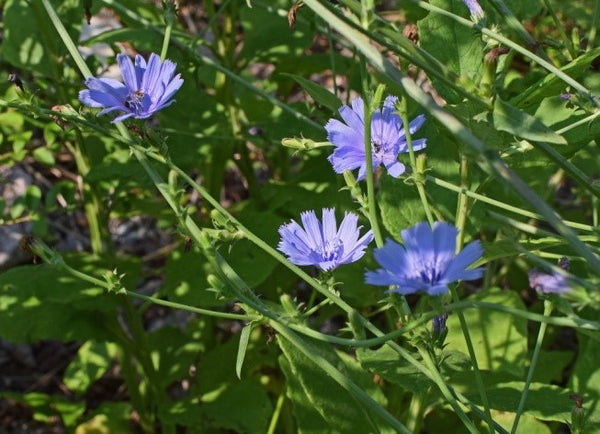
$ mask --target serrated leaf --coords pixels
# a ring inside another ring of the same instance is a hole
[[[333,93],[319,85],[298,75],[287,73],[280,73],[283,75],[292,78],[318,103],[329,109],[333,113],[337,113],[338,109],[342,106],[341,100]]]
[[[501,131],[507,132],[524,139],[563,145],[567,144],[565,138],[559,135],[545,125],[538,119],[515,107],[503,101],[499,98],[496,98],[493,112],[491,117],[494,127]]]

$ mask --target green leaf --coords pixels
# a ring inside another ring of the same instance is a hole
[[[247,240],[243,239],[233,243],[225,248],[222,248],[220,252],[235,270],[237,270],[240,276],[249,286],[253,287],[263,282],[275,268],[278,262],[261,249],[257,249],[255,245]],[[279,237],[277,229],[282,221],[271,213],[263,212],[257,212],[249,210],[245,210],[237,216],[244,225],[263,240],[271,245],[276,245],[278,241]]]
[[[541,420],[563,422],[570,420],[570,413],[573,403],[569,398],[569,391],[558,386],[535,382],[530,384],[530,388],[523,412]],[[508,412],[516,412],[525,385],[524,381],[517,381],[495,382],[488,376],[489,372],[482,371],[483,381],[486,387],[486,392],[492,409]],[[462,372],[452,377],[452,384],[455,389],[463,393],[477,405],[481,405],[481,400],[475,384],[472,372]]]
[[[392,178],[390,176],[384,175],[380,180],[380,189],[377,203],[380,208],[382,221],[385,228],[392,237],[399,239],[400,231],[426,219],[426,215],[417,191],[416,186],[407,184]]]
[[[424,394],[434,383],[416,368],[400,357],[401,356],[387,345],[375,350],[358,348],[356,352],[358,360],[363,368],[379,375],[389,382],[399,385],[404,389],[415,394]]]
[[[266,432],[272,412],[272,408],[269,397],[257,378],[232,383],[214,400],[204,403],[199,410],[205,420],[211,420],[211,425],[235,432],[260,433]]]
[[[280,74],[292,78],[318,103],[329,109],[333,113],[337,113],[342,104],[341,100],[334,94],[328,90],[317,84],[298,75],[287,73],[282,73]]]
[[[93,382],[99,379],[111,365],[115,354],[116,348],[114,344],[103,342],[87,341],[80,347],[76,356],[67,367],[63,379],[63,383],[72,391],[76,393],[83,394]]]
[[[418,27],[420,46],[444,64],[451,70],[478,85],[481,78],[483,69],[484,44],[477,32],[464,26],[449,18],[437,13],[430,13],[417,23]],[[431,4],[460,16],[468,16],[468,10],[461,0],[431,0]],[[443,98],[450,103],[457,103],[461,101],[462,97],[439,81],[432,79],[436,89]]]
[[[131,428],[131,424],[130,417],[132,410],[131,404],[127,402],[104,402],[90,414],[85,415],[89,418],[84,422],[79,424],[75,430],[75,434],[89,434],[94,433],[98,434],[119,433],[123,433],[130,432]]]
[[[241,24],[244,29],[244,43],[239,58],[247,64],[255,64],[259,62],[272,62],[276,64],[281,57],[291,56],[302,56],[305,49],[311,44],[313,33],[306,20],[297,20],[295,30],[290,29],[286,16],[278,13],[277,8],[256,7],[239,9]]]
[[[463,311],[473,345],[479,368],[481,369],[508,372],[516,374],[524,373],[525,366],[523,361],[527,356],[527,323],[526,319],[514,317],[501,312],[468,309]],[[482,301],[500,304],[519,309],[525,310],[523,303],[516,292],[510,291],[503,291],[497,288],[492,288],[470,296],[465,300]],[[446,339],[447,349],[469,354],[457,314],[452,314],[447,320],[448,334]]]
[[[322,432],[389,432],[389,428],[371,415],[346,390],[330,377],[318,366],[286,340],[278,337],[277,341],[284,354],[280,359],[280,365],[286,377],[287,393],[293,404],[299,433]],[[311,345],[320,356],[324,357],[337,368],[380,402],[385,399],[381,393],[374,385],[370,376],[363,370],[357,369],[356,363],[349,358],[336,353],[330,346],[319,342],[311,341]]]
[[[582,119],[589,115],[582,109],[576,109],[570,106],[557,95],[554,95],[543,100],[536,110],[535,115],[540,120],[554,130],[558,130],[562,128],[567,127]],[[596,117],[595,119],[571,129],[563,134],[563,135],[569,146],[556,148],[564,157],[569,158],[573,155],[580,149],[600,134],[600,120]]]
[[[62,76],[62,67],[59,58],[66,50],[44,10],[40,1],[32,2],[24,0],[8,0],[4,8],[4,32],[3,55],[5,60],[15,66],[30,71],[34,71],[52,77],[58,81]],[[81,23],[81,12],[79,0],[51,0],[53,5],[72,38],[77,40]]]
[[[547,97],[556,96],[565,90],[565,83],[554,74],[549,74],[510,100],[510,105],[526,108],[536,103]],[[600,47],[595,47],[580,56],[561,69],[561,70],[577,81],[589,74],[590,65],[600,54]],[[562,7],[567,5],[566,2]]]
[[[49,148],[45,147],[38,147],[33,152],[33,156],[35,160],[47,166],[51,166],[55,165],[55,161],[54,154]]]
[[[85,401],[75,401],[69,400],[62,396],[56,395],[50,395],[43,393],[34,392],[23,394],[8,392],[0,392],[0,397],[9,398],[32,408],[32,418],[37,421],[45,423],[50,423],[58,414],[61,418],[66,427],[74,427],[77,420],[83,413],[86,407]]]
[[[241,379],[241,371],[246,353],[247,348],[251,332],[253,327],[252,323],[248,323],[242,330],[240,334],[240,339],[239,343],[237,356],[236,361],[236,374],[239,379]]]
[[[585,427],[585,433],[600,433],[600,416],[598,412],[598,407],[600,404],[600,366],[597,361],[600,360],[600,345],[598,345],[597,336],[593,338],[578,332],[577,339],[579,344],[577,360],[573,368],[570,378],[569,387],[572,392],[584,397],[583,406],[588,416]],[[592,315],[597,315],[597,311],[593,311]]]
[[[513,134],[518,137],[529,140],[565,145],[567,144],[565,138],[557,134],[545,125],[538,119],[511,105],[503,101],[497,97],[495,101],[493,113],[491,117],[494,127],[501,131],[504,131]]]
[[[43,339],[58,339],[62,341],[95,339],[99,341],[109,341],[113,339],[112,327],[120,327],[114,314],[120,303],[118,296],[105,293],[104,289],[96,287],[87,282],[77,279],[59,268],[46,265],[16,267],[0,274],[0,316],[0,328],[3,338],[11,342],[33,342]],[[105,260],[82,254],[78,255],[65,255],[65,261],[74,268],[93,275]],[[116,266],[120,272],[127,273],[123,281],[125,287],[134,287],[138,275],[139,261],[118,260],[113,256],[108,262]]]

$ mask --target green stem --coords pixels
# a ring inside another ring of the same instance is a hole
[[[140,424],[144,433],[153,433],[153,425],[151,418],[149,419],[145,411],[142,410],[146,407],[145,401],[140,391],[140,384],[133,360],[133,355],[128,347],[131,343],[128,338],[127,345],[120,346],[118,357],[119,365],[121,368],[121,373],[129,395],[132,405],[140,414]]]
[[[515,434],[518,426],[519,420],[523,411],[530,386],[538,360],[547,326],[547,322],[542,322],[539,329],[530,365],[527,376],[525,385],[518,407],[513,425],[511,430],[511,434]],[[544,311],[543,316],[549,317],[551,314],[554,306],[550,300],[544,300]]]
[[[517,33],[526,44],[530,47],[537,47],[537,51],[544,59],[549,60],[548,56],[543,51],[540,44],[531,36],[523,26],[520,21],[512,12],[504,2],[503,0],[491,0],[492,4],[510,28]]]
[[[166,23],[163,40],[160,57],[163,62],[166,58],[170,42],[171,35],[173,24],[173,18],[165,18]],[[165,8],[173,7],[175,6],[170,6],[164,3]],[[165,9],[165,13],[168,14],[171,12]]]
[[[457,313],[469,354],[470,359],[473,365],[473,368],[478,391],[481,399],[488,424],[490,428],[490,433],[494,433],[493,419],[491,415],[490,406],[482,376],[478,365],[477,358],[470,335],[469,329],[463,313],[462,311],[458,311]],[[455,287],[451,285],[450,290],[454,303],[458,303],[460,301]]]
[[[444,381],[439,372],[437,368],[428,351],[418,346],[419,355],[420,354],[425,365],[433,375],[437,382],[443,383]],[[453,405],[458,417],[459,417],[465,426],[470,432],[475,434],[479,434],[479,431],[468,417],[456,402],[454,399],[455,405]],[[446,389],[447,390],[442,390],[442,393],[447,400],[452,403],[453,399],[454,398],[450,395],[450,391]],[[461,411],[456,411],[457,409]],[[490,431],[493,433],[494,431]]]
[[[588,124],[589,124],[600,115],[600,110],[596,110],[598,111],[595,111],[591,114],[585,117],[562,128],[555,131],[557,134],[562,135],[567,132],[581,125]]]
[[[90,245],[94,254],[99,254],[103,252],[102,239],[102,235],[98,218],[100,215],[99,199],[90,186],[82,180],[82,197],[84,204],[84,208],[90,234]],[[68,142],[64,142],[65,146],[73,156],[77,167],[78,172],[84,180],[90,169],[89,165],[82,152],[81,146],[83,143],[83,138],[77,129],[77,135],[78,143],[72,145]]]
[[[404,129],[412,170],[415,178],[415,182],[421,202],[423,206],[428,221],[431,227],[433,227],[435,220],[433,216],[428,202],[424,184],[425,179],[424,175],[418,166],[412,143],[412,137],[410,131],[410,123],[408,118],[406,98],[402,98],[400,103],[398,112],[401,118]]]
[[[223,312],[213,311],[182,304],[140,294],[129,290],[123,289],[124,293],[130,297],[139,299],[154,304],[176,309],[183,310],[203,315],[234,320],[245,321],[252,321],[259,320],[261,317],[257,315],[246,315]],[[71,267],[64,262],[61,266],[67,272],[81,280],[86,281],[98,287],[103,288],[109,291],[119,290],[111,286],[109,282],[99,279],[79,271]]]
[[[368,75],[364,58],[361,56],[360,64],[361,68],[362,88],[364,112],[364,145],[366,161],[367,204],[368,213],[376,244],[379,247],[383,246],[383,239],[379,225],[377,214],[377,209],[374,186],[374,178],[372,158],[371,129],[371,121],[374,107],[372,107],[369,89]]]
[[[530,218],[534,218],[540,220],[544,219],[541,215],[530,211],[525,210],[485,196],[475,192],[471,191],[430,175],[426,175],[426,180],[444,188],[480,201],[511,212]],[[573,228],[590,232],[595,232],[594,226],[565,220],[564,223],[568,226]]]
[[[282,390],[277,400],[275,408],[273,412],[267,432],[267,434],[274,434],[277,426],[283,405],[285,401],[285,391]]]
[[[465,154],[461,152],[460,163],[461,193],[459,194],[459,198],[457,206],[456,221],[456,225],[458,232],[456,243],[456,251],[457,253],[461,251],[464,244],[466,221],[467,223],[468,207],[468,195],[461,192],[470,190],[470,185],[468,175],[468,170],[469,162]]]
[[[421,393],[414,393],[411,399],[409,406],[406,425],[409,430],[413,433],[418,433],[421,431],[421,427],[425,409],[425,402],[428,392],[423,392]]]
[[[543,0],[546,8],[550,14],[554,22],[554,27],[558,30],[569,53],[570,54],[571,60],[577,58],[577,53],[576,53],[571,40],[566,34],[561,20],[557,16],[548,0]]]
[[[92,76],[92,74],[82,57],[63,24],[60,18],[59,18],[49,0],[41,0],[42,3],[53,25],[57,31],[75,63],[85,78]]]

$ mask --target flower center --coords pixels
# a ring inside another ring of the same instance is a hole
[[[420,277],[421,277],[423,281],[428,283],[433,284],[438,282],[441,276],[441,272],[439,272],[436,268],[434,264],[426,264],[428,265],[424,267],[424,269],[420,271]]]
[[[138,113],[143,110],[142,103],[143,99],[145,95],[143,91],[139,90],[130,93],[125,100],[124,105],[129,109],[134,112]]]
[[[328,240],[322,245],[319,253],[324,260],[328,261],[332,261],[338,258],[342,250],[343,245],[339,239],[336,238],[332,240]]]

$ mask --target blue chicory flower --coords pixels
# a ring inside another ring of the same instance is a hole
[[[458,231],[454,226],[444,222],[436,222],[432,230],[427,221],[401,231],[404,246],[388,239],[383,247],[375,250],[374,255],[376,260],[383,268],[373,271],[366,271],[365,280],[369,284],[385,286],[394,285],[392,291],[404,294],[414,293],[420,291],[426,292],[431,295],[439,295],[447,293],[449,284],[461,280],[474,280],[480,278],[483,272],[483,268],[466,269],[482,256],[483,249],[479,241],[470,242],[460,253],[455,254],[456,238]]]
[[[362,226],[357,227],[358,217],[352,213],[345,214],[338,231],[334,209],[322,209],[322,225],[313,210],[301,212],[302,227],[293,220],[289,223],[282,225],[279,229],[281,240],[278,246],[279,250],[288,256],[289,261],[297,265],[315,265],[325,271],[333,269],[342,264],[354,262],[363,256],[366,248],[373,238],[373,233],[370,229],[359,240],[359,233]]]
[[[364,104],[362,98],[356,98],[351,102],[352,108],[344,105],[338,110],[345,123],[331,118],[325,126],[328,133],[327,139],[335,146],[334,152],[328,159],[332,164],[336,173],[342,173],[346,170],[359,169],[357,180],[365,179],[366,173],[366,158],[364,142]],[[385,100],[382,108],[377,110],[373,114],[371,122],[371,136],[373,169],[383,164],[391,176],[398,177],[405,171],[405,166],[397,160],[399,153],[408,153],[408,148],[401,118],[396,112],[395,107],[396,97],[388,96]],[[411,135],[417,131],[425,120],[424,115],[420,115],[408,124]],[[412,141],[413,151],[422,150],[426,145],[426,139],[417,139]]]
[[[485,14],[478,1],[479,0],[463,0],[464,4],[466,5],[469,10],[472,20],[477,21],[485,17]]]
[[[115,110],[125,112],[117,117],[111,122],[119,122],[130,117],[141,119],[147,118],[159,110],[170,105],[176,101],[171,99],[184,82],[179,73],[174,77],[176,64],[167,59],[162,63],[158,54],[152,53],[147,63],[142,56],[136,54],[135,65],[126,54],[118,54],[117,59],[125,84],[113,79],[89,77],[85,83],[88,89],[80,91],[79,100],[90,107],[103,108],[98,115],[105,114]]]

